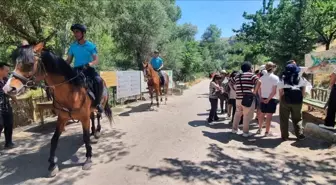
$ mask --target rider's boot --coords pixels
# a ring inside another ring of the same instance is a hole
[[[101,105],[101,100],[103,92],[104,87],[103,82],[100,76],[96,76],[95,79],[96,83],[94,83],[95,95],[95,105],[99,113],[102,113],[103,111],[103,107]]]

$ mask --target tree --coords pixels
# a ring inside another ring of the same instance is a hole
[[[312,30],[313,30],[321,37],[322,41],[322,43],[326,45],[326,50],[329,50],[331,42],[336,38],[336,1],[334,0],[322,0],[324,1],[316,0],[309,0],[308,6],[307,19]]]

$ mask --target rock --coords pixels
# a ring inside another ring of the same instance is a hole
[[[319,139],[332,143],[336,143],[336,133],[332,131],[319,127],[317,124],[311,123],[307,123],[305,127],[304,132],[305,134],[310,135]]]

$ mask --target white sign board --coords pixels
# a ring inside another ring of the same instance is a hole
[[[147,82],[145,82],[144,75],[143,76],[143,71],[141,71],[141,92],[148,92],[147,86]],[[173,71],[171,70],[162,70],[162,71],[167,73],[169,77],[169,89],[172,89],[173,87]]]
[[[140,71],[117,71],[117,99],[133,96],[142,94],[141,93],[141,76]]]

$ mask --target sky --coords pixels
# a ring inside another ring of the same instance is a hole
[[[176,3],[182,10],[182,16],[177,24],[190,23],[198,27],[198,32],[195,39],[199,40],[206,29],[210,24],[215,24],[221,29],[222,33],[222,37],[229,37],[234,35],[232,29],[239,29],[243,22],[245,22],[242,16],[244,11],[250,13],[254,13],[262,7],[262,0],[177,0]],[[275,4],[279,4],[276,1]]]

